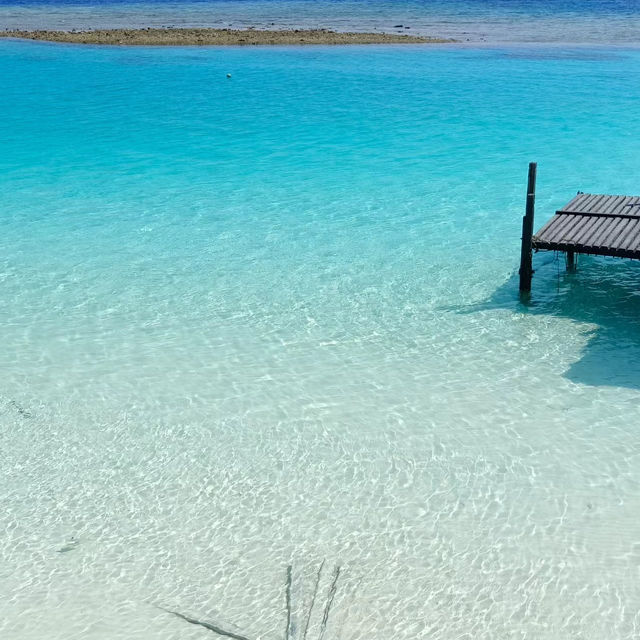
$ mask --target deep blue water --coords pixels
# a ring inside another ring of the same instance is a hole
[[[0,0],[0,28],[40,27],[75,28],[172,25],[176,26],[257,27],[263,28],[328,27],[340,30],[366,30],[403,31],[449,37],[472,42],[553,42],[640,43],[640,3],[630,0],[579,1],[575,0],[415,0],[401,3],[390,0],[163,0],[152,2],[134,2],[123,0],[109,0],[90,2],[79,0],[12,1]]]
[[[448,7],[452,10],[460,10],[484,12],[542,13],[548,14],[570,12],[584,14],[592,13],[621,14],[633,14],[637,12],[637,3],[632,0],[411,0],[402,4],[422,7],[426,10],[433,7]],[[82,5],[98,6],[142,4],[131,0],[19,0],[15,1],[1,0],[0,5],[29,6]],[[145,4],[160,6],[164,5],[197,4],[216,5],[249,3],[253,0],[192,0],[181,2],[170,0],[154,0]],[[319,4],[328,7],[348,4],[343,0],[295,0],[301,4]],[[358,3],[362,6],[385,6],[380,0],[362,0]],[[288,4],[287,0],[262,0],[262,4]]]

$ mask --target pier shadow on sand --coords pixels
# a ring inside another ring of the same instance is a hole
[[[534,257],[535,273],[530,298],[521,298],[518,289],[519,280],[517,271],[484,302],[456,309],[460,313],[473,313],[485,310],[509,310],[519,313],[550,315],[596,325],[580,357],[563,375],[572,382],[595,386],[613,386],[640,389],[640,261],[580,256],[577,271],[567,273],[563,255],[541,254]]]

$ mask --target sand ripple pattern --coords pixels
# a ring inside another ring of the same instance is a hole
[[[539,210],[551,212],[579,187],[634,193],[639,157],[640,58],[637,51],[595,48],[459,50],[412,48],[270,50],[110,49],[2,41],[0,67],[6,88],[0,124],[0,202],[0,637],[12,640],[178,640],[214,637],[211,631],[166,612],[174,611],[254,640],[301,640],[308,621],[307,640],[526,639],[631,640],[640,637],[640,305],[637,264],[583,259],[575,275],[552,256],[537,256],[533,299],[528,307],[518,302],[515,277],[527,160],[539,160]],[[579,133],[583,149],[568,163],[567,137]],[[289,625],[286,611],[288,566],[292,566]],[[524,114],[523,95],[538,96]],[[311,608],[320,563],[325,563]],[[601,79],[596,95],[588,79]]]

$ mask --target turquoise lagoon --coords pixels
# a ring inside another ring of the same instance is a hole
[[[539,162],[538,225],[579,190],[618,193],[640,192],[640,50],[605,47],[394,47],[227,49],[88,48],[5,41],[0,44],[3,91],[0,122],[0,381],[0,637],[10,639],[197,639],[209,633],[157,608],[163,607],[265,640],[285,637],[285,567],[293,563],[292,620],[301,638],[319,564],[326,561],[307,637],[318,638],[333,567],[342,567],[324,639],[638,638],[640,628],[640,264],[582,257],[577,274],[566,274],[562,258],[537,254],[532,300],[518,301],[516,275],[528,161]]]

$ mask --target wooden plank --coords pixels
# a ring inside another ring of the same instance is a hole
[[[617,227],[624,221],[620,219],[609,219],[606,224],[602,225],[597,235],[590,239],[590,246],[602,248],[605,248],[609,246],[609,240]]]
[[[631,198],[629,202],[624,207],[629,210],[631,214],[635,215],[636,217],[640,217],[640,197],[635,197]]]
[[[618,208],[620,203],[620,199],[616,197],[612,197],[606,207],[603,207],[601,211],[603,213],[614,215],[618,212]]]
[[[607,207],[607,205],[610,201],[610,197],[606,195],[598,195],[594,200],[594,201],[590,203],[589,208],[589,213],[597,212]]]
[[[595,224],[590,230],[590,234],[578,238],[578,241],[584,244],[593,244],[594,239],[601,235],[604,229],[610,222],[610,218],[604,217],[595,218]]]
[[[595,213],[612,213],[611,209],[614,208],[620,209],[619,213],[622,213],[624,208],[630,205],[635,206],[638,202],[638,196],[615,196],[599,194],[582,194],[571,200],[567,205],[558,210],[558,213],[563,212],[568,212],[588,214]]]
[[[628,215],[628,211],[627,211],[625,206],[627,202],[628,198],[622,197],[617,200],[616,204],[612,210],[611,209],[611,214],[616,215]]]
[[[613,214],[597,212],[588,212],[588,213],[581,211],[566,211],[562,210],[555,213],[559,216],[566,215],[579,215],[588,218],[606,217],[609,218],[636,218],[640,217],[639,215],[628,214],[622,213],[613,213]]]
[[[554,237],[559,234],[558,226],[566,226],[569,222],[569,221],[558,216],[553,216],[542,228],[535,236],[537,238],[549,238]]]
[[[622,242],[618,243],[618,247],[621,249],[628,250],[635,242],[637,240],[640,229],[640,218],[636,218],[633,223],[627,231],[626,235]]]
[[[554,237],[558,241],[565,242],[574,235],[576,227],[580,224],[581,216],[572,215],[568,217],[566,224],[558,227],[555,231],[556,236]]]
[[[544,228],[536,236],[542,238],[549,239],[561,237],[565,230],[570,228],[573,223],[573,218],[569,216],[566,217],[562,216],[554,216]]]
[[[620,238],[624,237],[627,228],[632,222],[627,218],[622,218],[620,222],[613,227],[611,234],[607,236],[607,241],[602,245],[611,249],[618,249],[618,243]]]
[[[633,243],[629,248],[630,251],[636,251],[640,252],[640,228],[636,237]]]
[[[568,203],[560,210],[574,210],[578,209],[583,210],[587,210],[589,202],[593,201],[596,197],[597,194],[579,194]]]
[[[625,219],[618,219],[620,218],[611,220],[609,224],[602,231],[599,237],[593,240],[593,245],[603,249],[611,246],[621,227],[625,221]]]
[[[576,216],[576,217],[571,234],[566,237],[566,241],[571,241],[579,245],[583,239],[591,237],[593,228],[597,226],[602,220],[596,217],[592,217]]]
[[[582,239],[582,243],[591,246],[600,246],[602,242],[609,234],[614,226],[620,224],[622,220],[618,218],[601,218],[596,219],[600,224],[596,227],[592,229],[590,234]]]
[[[591,255],[597,255],[635,259],[640,260],[640,251],[631,251],[627,250],[593,247],[586,247],[582,250],[577,250],[575,246],[558,243],[541,243],[536,249],[548,251],[556,251],[567,252],[572,250],[576,253]]]
[[[612,246],[620,250],[626,242],[630,235],[634,235],[634,231],[637,225],[637,220],[635,221],[632,219],[627,219],[627,224],[621,229],[620,233],[614,241],[613,240]]]
[[[564,207],[562,208],[570,209],[577,208],[578,203],[582,202],[584,198],[584,196],[589,196],[590,198],[590,194],[585,194],[579,193]]]
[[[595,202],[599,199],[599,194],[584,194],[584,198],[576,204],[575,209],[586,212],[587,211],[591,211]]]
[[[560,242],[568,244],[572,244],[577,233],[580,227],[580,218],[576,216],[571,216],[569,224],[565,225],[559,233],[555,237],[550,239]]]
[[[626,215],[633,216],[634,212],[630,212],[625,209],[629,200],[634,198],[623,196],[592,195],[588,200],[576,202],[572,202],[556,212],[558,214],[575,214],[591,216],[608,215]]]

